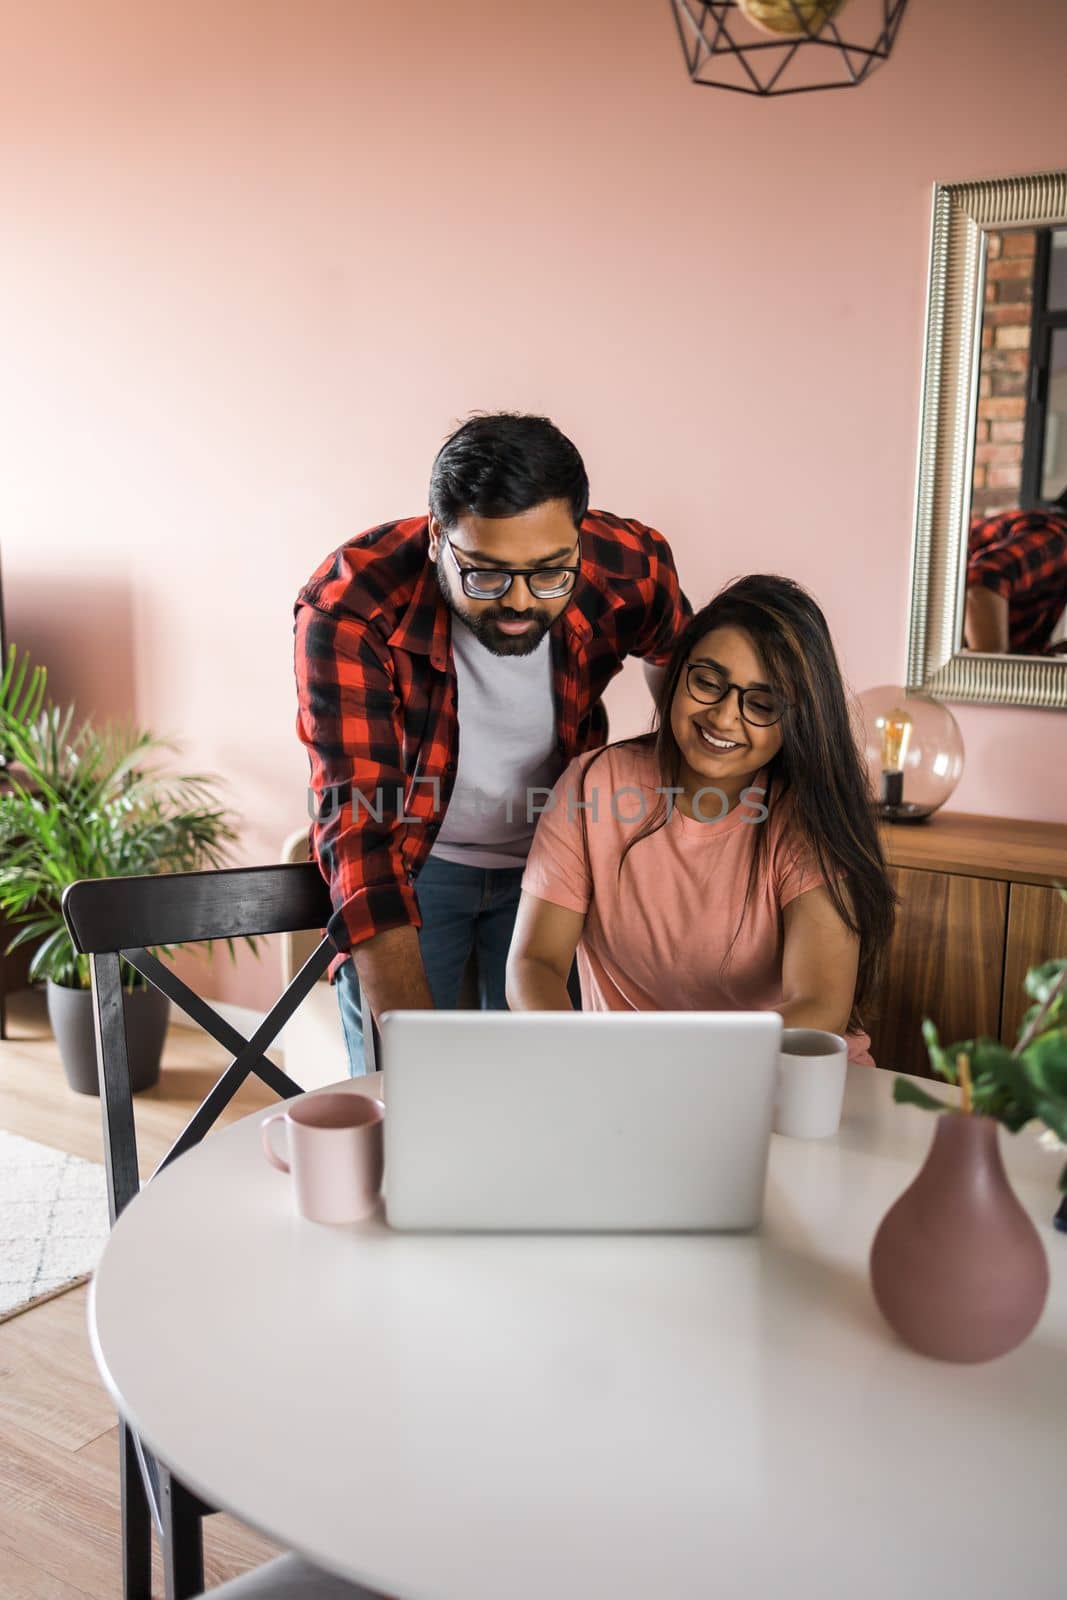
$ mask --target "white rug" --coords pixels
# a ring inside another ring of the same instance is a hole
[[[105,1170],[101,1166],[4,1131],[0,1131],[0,1322],[87,1279],[96,1265],[109,1232]]]

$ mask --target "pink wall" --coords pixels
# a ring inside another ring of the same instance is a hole
[[[431,454],[452,423],[473,407],[545,409],[584,449],[598,503],[659,525],[673,540],[689,593],[699,601],[730,575],[753,569],[788,571],[820,595],[857,689],[903,673],[931,183],[1040,169],[1067,162],[1062,103],[1067,7],[1055,0],[1007,9],[991,0],[912,0],[892,62],[859,91],[765,102],[688,86],[666,0],[545,0],[521,8],[480,0],[189,0],[180,6],[153,0],[3,0],[4,93],[0,99],[0,372],[0,524],[11,635],[49,664],[56,692],[181,735],[189,764],[224,774],[244,823],[243,860],[267,860],[303,814],[306,761],[292,731],[291,598],[322,556],[362,525],[422,508]],[[959,707],[969,759],[959,809],[1063,819],[1067,720],[1055,714]],[[217,993],[263,1004],[274,986],[273,963],[218,963]],[[612,698],[618,731],[646,715],[639,672],[628,671]]]

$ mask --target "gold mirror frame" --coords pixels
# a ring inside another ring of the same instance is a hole
[[[967,540],[973,471],[982,314],[985,286],[984,229],[1067,224],[1067,171],[936,187],[934,196],[908,640],[906,685],[948,700],[1046,708],[1067,708],[1067,660],[961,652],[955,644],[962,635]]]

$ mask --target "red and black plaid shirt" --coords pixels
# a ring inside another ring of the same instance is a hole
[[[428,555],[428,520],[426,516],[384,524],[349,541],[324,561],[298,595],[295,607],[296,728],[310,758],[311,848],[330,887],[334,912],[327,930],[340,952],[330,965],[331,982],[350,948],[393,926],[421,924],[413,885],[442,823],[454,784],[458,752],[457,689],[451,646],[451,618]],[[605,742],[608,722],[600,696],[629,654],[663,665],[691,610],[679,586],[670,546],[661,534],[637,522],[590,510],[581,524],[581,570],[567,607],[549,634],[560,758],[564,762]]]
[[[1067,603],[1067,517],[1053,512],[1017,510],[990,517],[972,519],[968,545],[967,585],[988,588],[1009,601],[1009,646],[1011,653],[1041,654]]]

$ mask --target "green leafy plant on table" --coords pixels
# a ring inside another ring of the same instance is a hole
[[[979,1115],[993,1118],[1014,1134],[1035,1120],[1044,1124],[1056,1145],[1067,1146],[1067,959],[1060,958],[1028,970],[1024,988],[1032,1003],[1022,1022],[1016,1044],[1012,1049],[986,1036],[941,1046],[933,1021],[925,1019],[922,1029],[932,1069],[940,1078],[961,1088],[961,1103],[957,1108],[924,1091],[913,1079],[897,1077],[894,1087],[894,1100],[937,1111]],[[1067,1194],[1067,1164],[1060,1177],[1060,1189]],[[1067,892],[1059,886],[1060,897],[1067,902]]]

